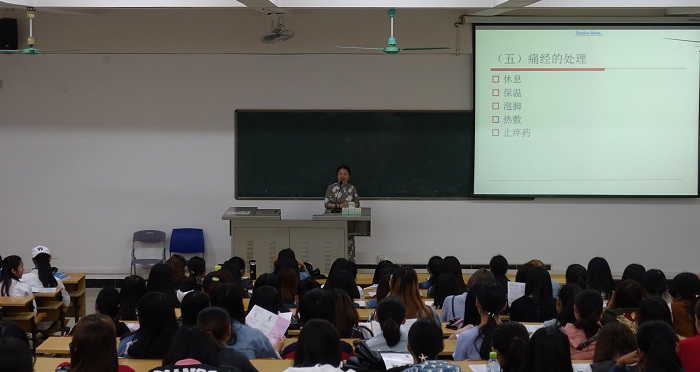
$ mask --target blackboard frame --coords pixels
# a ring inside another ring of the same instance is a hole
[[[336,166],[347,163],[353,171],[350,182],[357,186],[361,200],[393,199],[410,200],[458,200],[471,199],[473,186],[474,112],[465,110],[437,111],[381,110],[260,110],[238,109],[235,114],[235,199],[240,200],[314,200],[323,199],[327,185],[334,182]],[[326,152],[339,150],[342,156],[325,156]],[[297,184],[308,183],[310,178],[314,184],[295,188]],[[339,128],[349,128],[338,136]],[[383,166],[388,163],[389,169]]]

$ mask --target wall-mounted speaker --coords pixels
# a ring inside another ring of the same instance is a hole
[[[18,32],[17,19],[11,18],[0,18],[0,49],[5,50],[14,50],[18,49]]]

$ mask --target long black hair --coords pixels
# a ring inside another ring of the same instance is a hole
[[[121,303],[119,307],[119,311],[117,317],[118,320],[137,320],[136,311],[137,305],[141,298],[146,292],[146,282],[143,277],[136,275],[130,275],[123,280],[120,292],[120,297]]]
[[[38,271],[38,275],[41,282],[44,287],[49,288],[55,288],[58,284],[56,279],[53,274],[53,270],[50,263],[51,256],[45,253],[41,253],[32,258]]]
[[[140,327],[136,332],[135,341],[128,349],[128,353],[132,358],[151,359],[158,359],[163,358],[171,343],[178,328],[174,305],[171,299],[166,295],[160,292],[148,292],[141,299],[137,307]]]
[[[615,288],[615,286],[610,267],[607,261],[601,257],[594,257],[589,261],[587,271],[588,280],[587,281],[587,289],[592,289],[596,290],[603,295],[606,299],[610,299],[611,295]]]
[[[18,271],[22,260],[19,256],[11,255],[4,258],[2,262],[2,282],[0,285],[0,295],[5,296],[9,296],[9,292],[12,280],[19,280],[19,278],[12,270]]]
[[[497,320],[501,311],[505,308],[507,301],[507,293],[506,289],[496,282],[491,283],[483,286],[478,290],[477,299],[482,312],[488,316],[487,323],[479,328],[479,333],[475,341],[481,338],[482,342],[479,351],[481,358],[485,360],[489,358],[489,354],[491,351],[491,340],[492,334],[497,326]]]
[[[580,319],[574,323],[575,328],[582,329],[585,333],[587,338],[593,337],[598,331],[600,327],[599,320],[603,310],[603,301],[600,292],[589,289],[578,294],[575,299],[575,306],[578,312]]]
[[[572,371],[572,364],[568,337],[557,327],[550,326],[541,328],[534,332],[529,341],[524,362],[521,371],[526,372]]]
[[[163,365],[171,365],[180,360],[189,358],[197,360],[201,363],[216,367],[220,366],[218,355],[218,344],[213,335],[197,327],[187,326],[183,326],[178,330],[173,339],[170,347],[167,353],[163,358]]]
[[[575,297],[584,290],[576,284],[570,283],[563,286],[560,290],[557,297],[561,304],[561,309],[557,317],[557,321],[560,326],[564,326],[568,323],[575,323],[576,321],[574,311]]]
[[[335,327],[328,321],[321,319],[312,319],[305,323],[300,333],[296,352],[294,358],[294,367],[312,367],[318,364],[328,364],[338,368],[342,360],[342,356],[340,348],[340,337]]]

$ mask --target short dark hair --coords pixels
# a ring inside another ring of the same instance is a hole
[[[16,372],[33,372],[33,359],[31,351],[28,345],[16,338],[2,338],[0,341],[0,363],[5,371],[6,370]]]
[[[656,269],[651,269],[646,271],[642,278],[642,285],[645,291],[648,295],[655,296],[663,296],[668,289],[667,279],[663,271]]]
[[[492,257],[489,264],[490,270],[494,275],[494,276],[501,277],[505,276],[508,268],[508,261],[504,256],[500,255],[495,255],[497,256]]]
[[[218,340],[222,340],[226,335],[226,334],[231,328],[231,321],[227,311],[221,307],[211,306],[201,310],[197,318],[197,326],[203,330],[212,333],[213,337]]]
[[[641,301],[639,305],[639,310],[638,323],[640,326],[648,321],[659,320],[664,321],[672,325],[672,315],[668,305],[664,300],[656,296],[650,296]]]
[[[205,273],[206,269],[206,264],[204,258],[197,256],[189,258],[187,266],[190,276],[198,276]]]
[[[414,358],[421,359],[424,357],[430,360],[436,359],[438,355],[444,348],[444,342],[442,328],[432,319],[424,318],[420,318],[410,327],[408,335],[408,341],[409,349]]]
[[[121,300],[119,291],[115,288],[111,287],[105,287],[99,292],[95,302],[95,307],[98,312],[108,316],[111,318],[115,318],[118,314]]]
[[[29,341],[27,335],[21,327],[17,323],[10,321],[6,321],[2,320],[4,321],[0,321],[0,338],[16,338],[26,343],[29,347]]]
[[[622,281],[630,279],[637,282],[641,284],[643,277],[647,270],[642,265],[633,263],[627,266],[624,271],[621,279]]]
[[[637,341],[635,336],[629,326],[616,322],[612,322],[603,326],[598,334],[593,359],[594,363],[602,362],[610,360],[614,360],[616,356],[621,356],[629,353],[637,349]]]

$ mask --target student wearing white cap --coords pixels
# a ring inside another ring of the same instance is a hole
[[[51,254],[49,249],[44,246],[37,246],[32,249],[32,258],[35,268],[29,273],[24,274],[20,281],[31,286],[33,290],[43,288],[60,288],[64,308],[70,307],[71,301],[70,296],[61,280],[53,275],[53,271],[51,265]],[[37,328],[44,330],[50,327],[53,322],[40,322]]]

